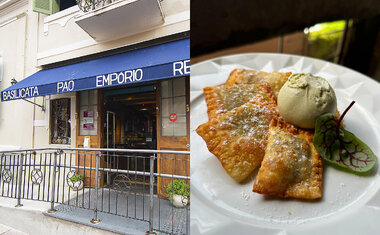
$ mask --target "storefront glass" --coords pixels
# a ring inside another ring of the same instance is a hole
[[[51,101],[50,126],[51,133],[50,134],[50,144],[71,144],[71,128],[70,105],[70,98],[64,98],[62,99],[56,99]]]
[[[97,109],[97,90],[90,90],[86,91],[83,91],[79,94],[80,98],[80,102],[79,107],[80,111],[79,128],[79,135],[82,136],[96,136],[97,134],[97,124],[98,120]]]
[[[161,114],[161,136],[187,136],[186,119],[186,83],[185,78],[178,78],[169,80],[161,81],[161,105],[162,109]]]

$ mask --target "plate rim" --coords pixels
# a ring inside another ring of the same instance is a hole
[[[227,59],[231,59],[232,57],[231,63],[236,57],[247,56],[256,56],[254,57],[265,56],[282,57],[287,58],[291,57],[299,59],[305,59],[324,64],[325,65],[332,65],[333,67],[337,66],[341,69],[348,71],[351,73],[359,75],[361,78],[359,79],[367,78],[363,81],[368,82],[375,84],[380,87],[380,83],[370,77],[359,72],[341,65],[319,59],[314,58],[305,56],[295,55],[283,53],[238,53],[236,54],[227,55],[223,56],[220,56],[203,61],[199,62],[195,64],[191,65],[191,70],[196,69],[197,67],[207,63],[214,62],[214,60]],[[197,187],[192,187],[194,196],[199,193]],[[374,177],[378,176],[379,178],[380,169],[377,169],[377,172],[375,172]],[[380,191],[378,187],[369,200],[377,193]],[[190,139],[193,134],[192,128],[190,125]],[[190,91],[199,91],[197,90],[192,90],[191,81],[190,83]],[[321,220],[313,220],[315,221],[319,221],[323,222],[324,218]],[[194,212],[192,209],[191,218],[193,214],[194,216]],[[196,77],[202,74],[192,75]],[[199,100],[198,96],[195,100]],[[378,161],[378,168],[380,168]],[[367,204],[365,202],[362,206]],[[237,61],[236,64],[240,64]],[[242,67],[248,67],[247,65]],[[256,226],[261,226],[259,225],[253,225]],[[378,138],[380,136],[375,136]],[[201,193],[199,194],[204,196]],[[189,99],[193,100],[192,98]],[[191,114],[190,117],[191,120]],[[377,184],[380,185],[380,183]],[[191,173],[191,168],[190,171]]]

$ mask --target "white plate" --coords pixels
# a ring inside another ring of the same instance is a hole
[[[271,72],[275,71],[304,73],[308,72],[326,78],[335,90],[338,101],[338,110],[343,111],[353,99],[357,103],[352,107],[345,117],[346,128],[370,146],[376,155],[380,157],[380,111],[378,103],[380,99],[380,84],[362,74],[341,66],[320,60],[304,57],[284,54],[250,53],[217,58],[191,66],[191,200],[191,234],[327,234],[380,234],[380,172],[377,164],[371,176],[360,176],[337,169],[324,163],[323,182],[323,199],[312,202],[280,199],[268,199],[259,194],[252,192],[253,179],[244,184],[238,184],[227,175],[219,162],[208,150],[203,140],[195,131],[198,126],[208,120],[202,87],[223,84],[231,71],[235,68],[246,68]]]

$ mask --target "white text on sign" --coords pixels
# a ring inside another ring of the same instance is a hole
[[[133,82],[142,80],[143,76],[143,70],[141,69],[136,69],[134,70],[130,70],[118,73],[112,73],[105,75],[100,75],[96,77],[96,87],[100,87],[114,85],[118,84],[118,85],[127,83],[131,83]]]
[[[2,92],[2,97],[3,101],[17,99],[21,98],[25,98],[35,96],[39,96],[39,91],[37,86],[33,86],[31,87],[21,88],[19,89],[7,91]]]
[[[173,74],[174,76],[181,75],[186,75],[190,74],[190,60],[184,60],[186,61],[182,61],[174,62],[173,65]]]
[[[69,81],[58,82],[57,85],[57,93],[68,92],[73,91],[74,89],[75,84],[73,80],[71,80]]]

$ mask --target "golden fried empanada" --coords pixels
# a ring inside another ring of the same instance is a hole
[[[230,75],[228,79],[225,84],[227,86],[235,84],[248,84],[267,83],[269,84],[276,98],[278,97],[278,94],[280,90],[291,74],[291,72],[284,73],[280,72],[276,72],[270,73],[261,71],[241,69],[234,69],[230,74]]]
[[[316,199],[322,197],[322,159],[316,151],[312,143],[313,133],[293,126],[277,120],[272,120],[269,130],[268,137],[268,143],[266,148],[265,155],[258,173],[254,182],[253,191],[258,193],[288,198],[309,199]]]
[[[214,87],[204,87],[204,94],[207,105],[208,110],[207,110],[209,118],[210,119],[244,104],[248,102],[257,96],[261,96],[265,100],[271,103],[276,103],[276,100],[271,89],[269,85],[265,84],[241,84],[237,85],[233,85],[229,86],[222,85]]]
[[[212,119],[208,122],[199,126],[196,131],[205,141],[210,152],[214,154],[219,160],[224,168],[231,177],[238,182],[240,182],[247,178],[255,168],[259,166],[264,156],[268,130],[271,119],[279,117],[279,113],[276,106],[267,102],[261,96],[256,96],[250,102],[231,110]]]

